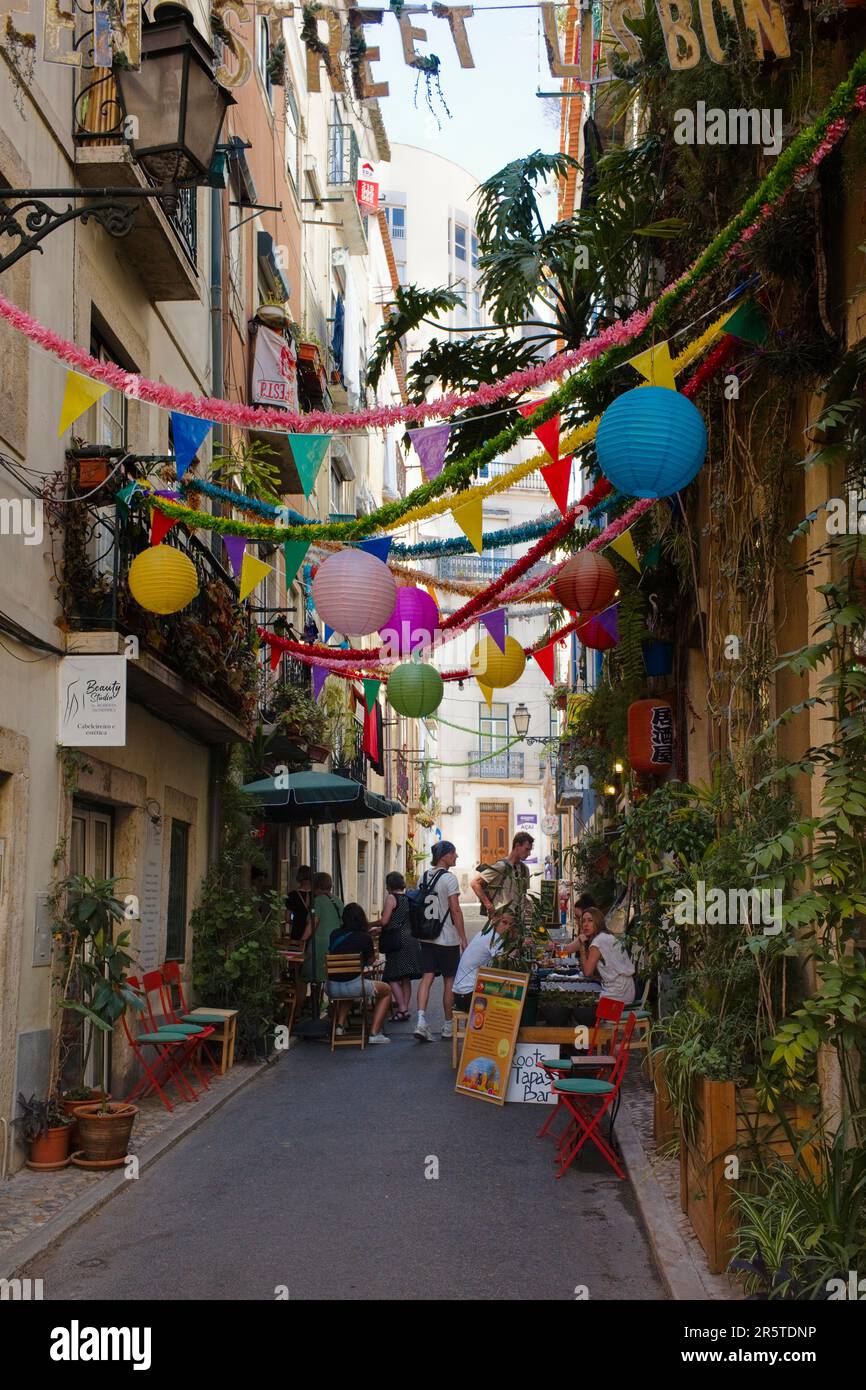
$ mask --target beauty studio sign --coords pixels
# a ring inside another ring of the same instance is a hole
[[[58,712],[59,720],[58,741],[61,746],[86,747],[97,745],[123,747],[126,742],[126,680],[127,662],[124,656],[67,656],[60,660]]]

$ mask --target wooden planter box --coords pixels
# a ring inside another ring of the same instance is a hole
[[[680,1188],[681,1204],[702,1246],[712,1273],[724,1272],[730,1261],[733,1247],[734,1221],[731,1206],[733,1180],[726,1176],[727,1160],[735,1154],[741,1165],[775,1154],[785,1162],[794,1162],[794,1153],[787,1135],[778,1117],[759,1109],[754,1090],[737,1088],[732,1081],[712,1081],[696,1078],[694,1098],[699,1117],[693,1142],[687,1144],[684,1137],[680,1137]],[[795,1132],[806,1134],[813,1128],[815,1117],[812,1108],[788,1104],[785,1114]],[[810,1149],[806,1162],[817,1163],[817,1155]]]
[[[669,1150],[675,1141],[679,1139],[679,1123],[671,1102],[663,1068],[663,1058],[657,1054],[652,1061],[652,1078],[654,1095],[653,1110],[653,1134],[656,1147],[659,1151]]]

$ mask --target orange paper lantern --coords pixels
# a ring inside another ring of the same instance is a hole
[[[617,574],[611,563],[602,555],[594,551],[583,551],[569,558],[550,586],[555,598],[568,611],[588,614],[608,606],[614,597],[618,584]]]
[[[629,705],[627,716],[629,762],[635,772],[662,774],[671,767],[673,759],[673,708],[669,701],[661,699],[643,699]]]

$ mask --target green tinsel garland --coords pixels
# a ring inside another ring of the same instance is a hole
[[[152,503],[168,516],[191,527],[275,543],[290,540],[330,539],[349,542],[398,524],[403,515],[453,489],[458,491],[470,483],[480,467],[492,461],[579,396],[586,385],[594,385],[601,377],[636,354],[654,331],[670,324],[674,309],[716,268],[765,206],[772,206],[789,190],[797,173],[822,142],[831,123],[852,113],[858,88],[866,82],[866,51],[859,56],[820,117],[797,135],[739,212],[713,240],[677,284],[660,297],[643,333],[626,345],[612,348],[566,381],[543,402],[529,419],[522,417],[461,459],[445,467],[436,479],[420,486],[402,500],[384,505],[375,512],[351,522],[274,527],[205,514],[158,497]]]

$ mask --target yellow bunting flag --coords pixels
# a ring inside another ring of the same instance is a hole
[[[436,590],[432,584],[426,584],[424,587],[438,608],[441,608]]]
[[[493,689],[486,685],[476,678],[479,687],[489,708],[492,708],[493,698]]]
[[[273,571],[273,566],[267,564],[255,556],[244,552],[241,571],[239,596],[242,602],[269,573]]]
[[[452,511],[453,517],[478,554],[482,554],[483,505],[480,498],[474,498],[460,506],[454,507]]]
[[[623,558],[640,574],[641,566],[629,528],[609,543],[609,547],[618,553]]]
[[[108,386],[69,370],[66,376],[65,388],[58,431],[58,438],[62,436],[76,420],[110,389]]]
[[[677,391],[673,365],[668,341],[665,341],[628,360],[630,364],[651,384]]]

